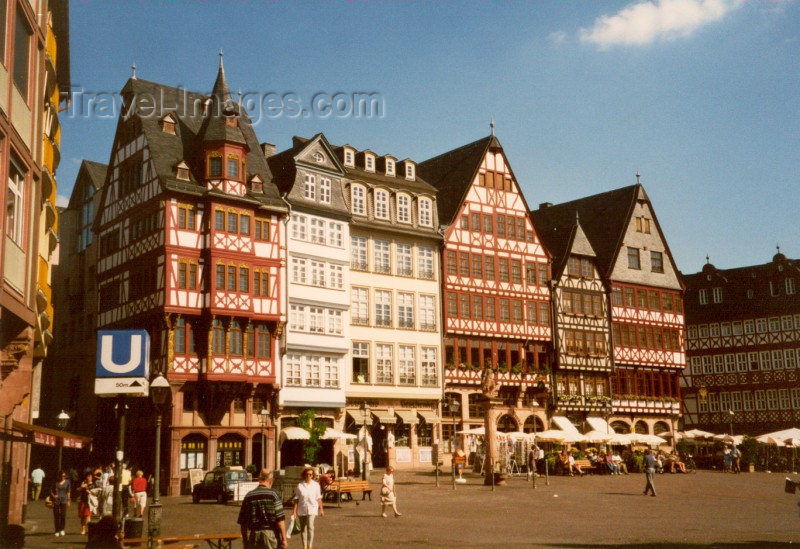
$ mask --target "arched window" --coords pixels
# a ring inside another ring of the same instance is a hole
[[[366,215],[366,191],[364,187],[360,185],[353,185],[351,188],[351,205],[352,213],[356,215]]]
[[[653,431],[655,435],[660,435],[663,433],[667,433],[671,430],[670,429],[667,423],[662,421],[659,421],[655,423]]]
[[[518,426],[516,421],[509,415],[505,413],[498,421],[497,428],[498,432],[513,432],[518,430]]]
[[[181,471],[195,468],[202,469],[206,469],[206,455],[207,439],[201,435],[197,434],[193,434],[185,437],[181,440],[180,467]]]
[[[216,466],[244,466],[244,438],[235,434],[227,434],[222,436],[218,439],[217,446]]]
[[[544,427],[541,419],[534,415],[529,415],[525,420],[523,427],[523,432],[528,433],[534,433],[534,424],[535,426],[535,431],[540,432],[544,430]]]
[[[648,434],[649,430],[647,424],[643,421],[637,421],[635,424],[634,428],[634,432],[638,434]]]
[[[626,434],[630,433],[630,426],[626,423],[622,421],[615,421],[611,423],[612,430],[619,434]]]
[[[410,200],[410,196],[403,194],[397,194],[397,221],[401,223],[411,223]]]
[[[419,225],[429,227],[433,226],[432,211],[432,203],[430,199],[425,198],[421,198],[418,203],[418,209]]]
[[[376,219],[389,219],[389,194],[386,190],[375,190],[374,199],[374,214]]]

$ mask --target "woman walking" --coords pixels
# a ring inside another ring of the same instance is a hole
[[[81,525],[81,535],[86,535],[88,532],[88,527],[92,514],[89,502],[91,492],[94,488],[93,475],[90,473],[86,475],[85,479],[78,489],[78,496],[79,500],[78,511],[78,515]]]
[[[387,517],[386,510],[387,506],[391,506],[395,517],[399,517],[401,516],[396,507],[396,492],[393,474],[394,467],[388,466],[382,480],[381,496],[382,512],[381,517]]]
[[[293,515],[298,520],[300,528],[300,535],[304,549],[312,549],[314,536],[315,519],[317,515],[324,516],[322,497],[321,491],[319,483],[314,480],[314,470],[310,467],[306,467],[301,474],[303,479],[296,487],[294,499]]]
[[[54,523],[55,537],[65,536],[66,511],[70,504],[71,484],[65,471],[61,471],[57,482],[53,488],[51,494],[53,502]]]

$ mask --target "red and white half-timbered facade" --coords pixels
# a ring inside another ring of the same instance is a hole
[[[535,397],[540,382],[548,387],[551,350],[550,257],[540,241],[519,186],[499,141],[493,135],[421,163],[420,171],[439,191],[440,221],[445,225],[442,259],[445,372],[445,393],[443,416],[443,437],[446,447],[461,422],[470,426],[483,425],[483,411],[479,405],[481,372],[486,367],[494,369],[504,405],[494,411],[500,431],[533,431],[535,422],[541,431],[545,420],[544,410]],[[460,407],[457,413],[449,408],[454,398]]]
[[[230,99],[222,64],[211,97],[132,78],[121,92],[132,107],[120,118],[95,226],[99,248],[97,267],[99,299],[98,328],[145,328],[151,333],[151,371],[165,375],[171,384],[171,413],[167,413],[162,478],[170,495],[186,489],[187,470],[222,465],[271,464],[274,458],[276,386],[279,357],[278,341],[286,318],[280,291],[285,279],[285,207],[273,183],[267,162],[247,118]],[[145,448],[128,452],[129,459],[147,464],[151,458]],[[150,428],[144,414],[132,420],[132,430],[143,433]],[[136,103],[139,97],[158,98],[154,108]]]

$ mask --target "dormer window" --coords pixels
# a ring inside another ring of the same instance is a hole
[[[227,177],[230,179],[239,179],[239,156],[231,154],[227,158]]]
[[[366,215],[366,191],[364,187],[360,185],[353,185],[351,188],[351,205],[352,213],[356,215]]]
[[[397,221],[401,223],[411,223],[410,202],[410,196],[403,194],[399,194],[397,197]]]
[[[344,162],[345,166],[352,167],[354,166],[354,151],[351,149],[345,149],[344,152]]]
[[[250,189],[254,192],[263,192],[263,182],[258,175],[254,175],[250,181]]]
[[[176,121],[174,117],[168,112],[161,120],[161,127],[163,132],[174,135],[176,134]]]
[[[407,162],[405,166],[405,178],[410,180],[414,180],[415,178],[415,168],[413,164],[408,162]]]
[[[213,153],[209,156],[208,163],[208,177],[213,178],[218,177],[222,177],[222,156],[218,153]]]
[[[180,161],[176,166],[176,175],[177,179],[186,181],[190,181],[190,176],[189,167],[185,161]]]
[[[375,219],[389,219],[389,192],[380,189],[375,191],[374,199],[375,201],[374,210],[375,208]]]
[[[394,159],[388,158],[386,158],[386,164],[385,171],[386,175],[391,176],[395,176],[395,163]]]
[[[365,170],[370,172],[374,172],[375,170],[375,157],[369,154],[365,154]]]

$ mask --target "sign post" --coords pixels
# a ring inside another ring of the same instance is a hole
[[[116,453],[116,466],[113,503],[113,515],[118,525],[121,525],[122,502],[120,486],[124,456],[125,420],[126,405],[125,400],[126,396],[145,397],[149,396],[149,364],[150,338],[147,330],[98,330],[95,394],[102,397],[118,397],[117,414],[119,422],[118,445]]]

